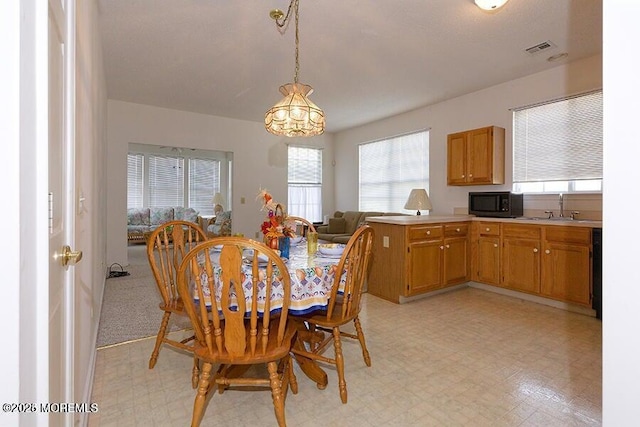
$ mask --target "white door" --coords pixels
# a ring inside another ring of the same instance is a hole
[[[49,186],[49,347],[49,402],[74,402],[73,378],[74,296],[74,263],[79,260],[79,254],[70,253],[74,242],[74,211],[73,207],[75,190],[74,145],[75,118],[74,103],[75,98],[74,83],[75,58],[74,41],[75,33],[74,0],[49,0],[49,114],[49,142],[48,146]],[[73,413],[50,413],[50,426],[67,426],[73,423]]]

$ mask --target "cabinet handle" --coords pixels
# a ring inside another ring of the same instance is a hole
[[[444,246],[448,249],[449,247],[450,249],[450,245],[448,244]]]
[[[425,232],[427,233],[425,234],[430,235],[431,233],[431,231],[429,230]]]
[[[550,250],[546,249],[548,250],[545,250],[545,254],[550,254]]]
[[[464,174],[460,177],[465,178],[465,175]]]
[[[456,228],[456,232],[460,232],[460,228]]]
[[[443,250],[444,248],[444,246],[440,246],[440,249]]]
[[[474,176],[471,174],[469,174],[470,179],[472,177]]]
[[[534,253],[537,253],[538,251],[537,247],[536,249],[535,247],[533,250]]]
[[[497,248],[498,246],[499,245],[494,243],[494,248]]]

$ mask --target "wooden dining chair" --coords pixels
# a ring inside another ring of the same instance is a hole
[[[176,220],[168,222],[157,228],[152,232],[147,241],[147,257],[158,289],[162,299],[158,307],[164,312],[154,348],[149,361],[149,369],[153,369],[157,361],[162,344],[165,343],[177,348],[193,352],[193,346],[187,344],[195,338],[192,336],[181,341],[172,340],[167,337],[169,319],[172,314],[188,317],[184,309],[184,305],[177,291],[177,273],[179,265],[186,254],[199,243],[207,240],[204,232],[197,224],[188,221]],[[198,361],[194,360],[192,384],[194,388],[197,384],[198,374]]]
[[[297,346],[292,349],[293,353],[311,359],[332,364],[336,366],[340,396],[343,403],[347,403],[347,391],[344,370],[341,336],[357,339],[360,344],[365,364],[371,367],[371,361],[359,317],[361,306],[361,297],[364,283],[368,274],[374,235],[373,229],[365,225],[356,230],[348,242],[336,269],[331,290],[330,299],[326,310],[311,313],[304,318],[309,325],[312,332],[317,331],[328,332],[327,336],[320,340],[309,343],[302,347]],[[340,328],[353,320],[357,334],[345,333]],[[334,359],[322,354],[332,342],[334,347]],[[346,276],[343,289],[340,282],[342,275]]]
[[[312,222],[304,218],[295,216],[287,216],[286,222],[288,223],[292,223],[295,225],[299,224],[297,223],[302,223],[302,225],[308,227],[308,232],[314,232],[316,231],[315,227]]]
[[[217,388],[220,394],[232,385],[241,388],[270,388],[278,426],[286,426],[284,404],[289,386],[297,394],[297,383],[291,362],[290,350],[296,333],[296,326],[287,320],[291,294],[290,275],[282,259],[270,248],[259,242],[240,237],[225,237],[211,239],[195,248],[185,256],[178,273],[178,289],[194,327],[195,337],[195,354],[202,364],[202,369],[195,399],[191,426],[199,426],[202,417],[208,392]],[[256,369],[248,370],[250,365],[267,365],[268,375],[259,376],[260,370]],[[212,374],[212,367],[219,363],[217,371]]]

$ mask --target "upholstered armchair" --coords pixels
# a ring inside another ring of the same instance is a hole
[[[224,211],[216,215],[214,223],[207,226],[206,231],[208,237],[226,236],[230,236],[232,227],[231,211]]]

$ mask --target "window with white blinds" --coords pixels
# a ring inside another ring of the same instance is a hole
[[[229,192],[223,185],[222,173],[228,173],[230,165],[223,167],[223,160],[215,158],[207,158],[201,154],[181,153],[177,155],[163,154],[142,151],[128,153],[127,162],[127,208],[180,206],[193,208],[201,215],[213,215],[213,195],[219,191],[224,197],[228,197]]]
[[[210,210],[212,205],[212,195],[220,191],[220,160],[194,158],[189,160],[189,178],[188,182],[189,186],[189,202],[188,206],[193,208],[200,212],[204,212]]]
[[[127,206],[130,208],[139,208],[143,207],[144,183],[144,156],[141,154],[133,154],[129,153],[127,159],[127,166],[128,170],[127,177]]]
[[[149,166],[149,206],[157,207],[184,206],[184,159],[176,157],[152,156],[148,156]]]
[[[288,203],[287,210],[288,214],[301,217],[313,222],[318,222],[322,220],[322,150],[316,148],[293,146],[288,146]]]
[[[423,188],[429,191],[429,131],[425,130],[365,144],[359,145],[359,210],[364,211],[393,212],[410,212],[403,209],[412,188]]]
[[[517,192],[559,192],[602,191],[603,112],[602,90],[534,106],[515,110],[513,114],[513,190]]]

